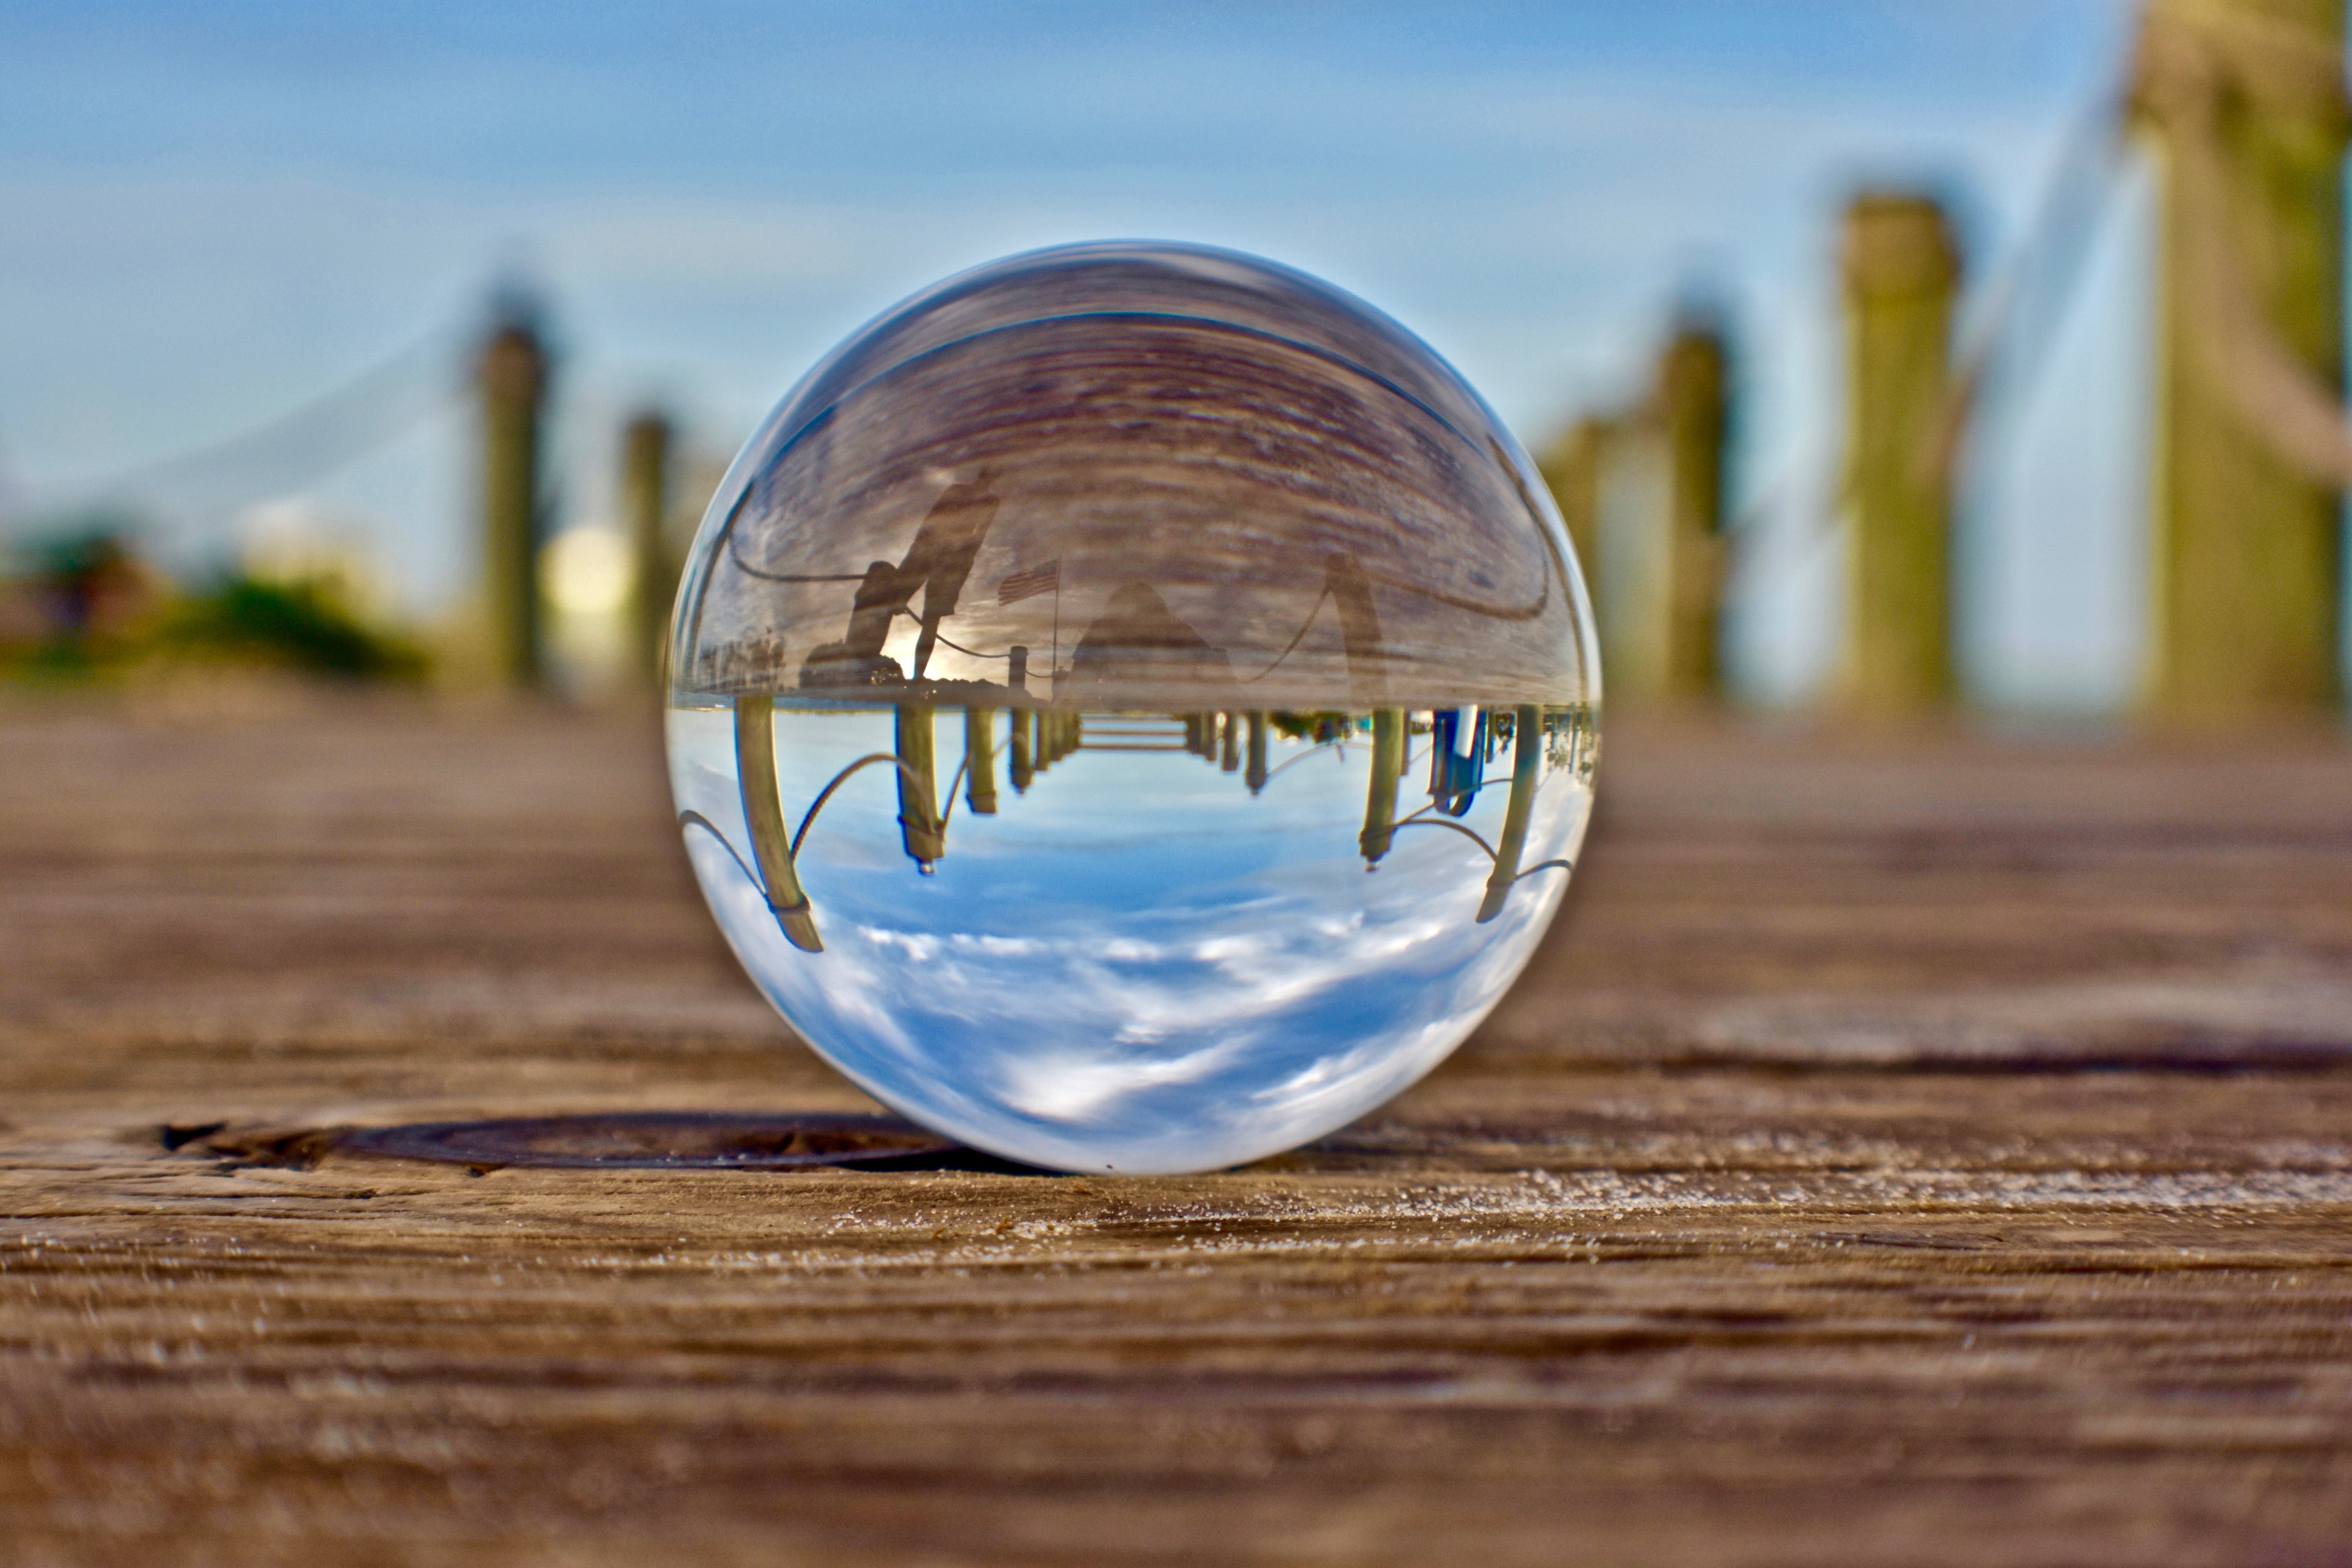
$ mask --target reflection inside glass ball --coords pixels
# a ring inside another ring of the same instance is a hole
[[[807,1043],[881,1101],[990,1152],[1055,1168],[1153,1173],[1227,1166],[1312,1140],[1386,1100],[1444,1058],[1502,996],[1557,908],[1590,814],[1599,677],[1582,580],[1530,463],[1484,405],[1433,352],[1369,307],[1300,274],[1225,251],[1102,244],[1020,256],[939,285],[863,330],[809,374],[746,447],[703,523],[682,585],[671,643],[671,774],[688,852],[716,917],[752,979]]]

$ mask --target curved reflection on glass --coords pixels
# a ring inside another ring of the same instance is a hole
[[[1343,1124],[1412,1082],[1455,1047],[1507,988],[1557,907],[1590,813],[1599,682],[1588,607],[1573,556],[1523,452],[1449,368],[1391,321],[1308,278],[1230,253],[1176,247],[1087,246],[1019,257],[943,284],[869,327],[809,374],[738,458],[695,543],[673,627],[669,752],[688,852],[721,928],[761,990],[816,1050],[893,1109],[982,1149],[1050,1167],[1150,1172],[1205,1169],[1272,1153]]]

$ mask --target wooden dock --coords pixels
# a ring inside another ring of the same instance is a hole
[[[1600,826],[1565,916],[1521,986],[1454,1061],[1395,1105],[1304,1152],[1235,1173],[1185,1179],[1058,1179],[965,1171],[609,1171],[418,1163],[356,1152],[337,1130],[528,1115],[872,1110],[792,1042],[736,973],[682,870],[648,722],[531,711],[467,716],[391,701],[207,717],[18,702],[0,717],[0,1560],[28,1564],[1259,1563],[2352,1563],[2352,750],[2330,736],[2228,751],[1936,735],[1865,744],[1727,727],[1610,729]]]

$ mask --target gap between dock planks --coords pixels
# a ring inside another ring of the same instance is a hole
[[[0,710],[0,1553],[27,1563],[1089,1562],[2315,1562],[2352,1551],[2352,767],[2333,742],[2284,736],[2251,751],[2008,743],[1940,734],[1868,743],[1701,726],[1611,726],[1599,829],[1563,921],[1520,986],[1457,1058],[1403,1100],[1308,1150],[1234,1173],[1169,1181],[919,1173],[488,1170],[368,1157],[320,1135],[335,1128],[620,1110],[871,1111],[788,1038],[732,969],[670,841],[652,725],[533,710],[465,715],[388,701],[191,722],[83,706]]]

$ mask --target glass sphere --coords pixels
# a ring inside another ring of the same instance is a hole
[[[719,925],[757,985],[810,1047],[879,1100],[936,1131],[1006,1158],[1064,1170],[1171,1173],[1229,1166],[1307,1142],[1381,1104],[1442,1061],[1503,996],[1558,908],[1588,820],[1597,746],[1598,661],[1580,568],[1535,468],[1482,400],[1431,349],[1368,305],[1293,269],[1205,247],[1127,243],[1068,247],[1010,258],[940,283],[866,326],[811,371],[745,446],[703,521],[681,584],[669,648],[669,764],[688,852]]]

